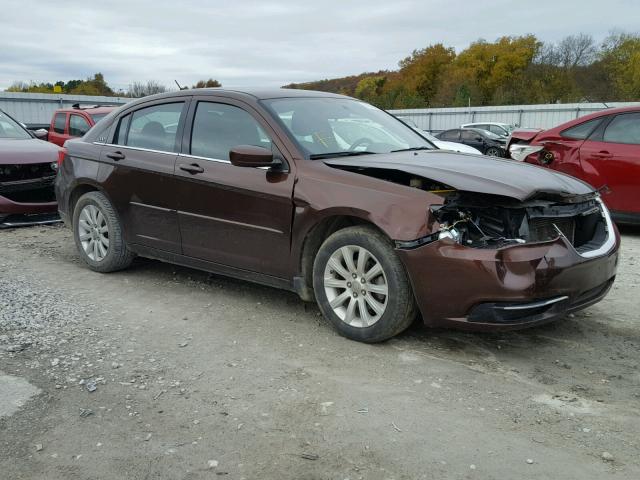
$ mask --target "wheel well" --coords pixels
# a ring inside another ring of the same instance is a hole
[[[313,293],[313,263],[317,253],[324,240],[337,231],[351,226],[360,225],[369,225],[380,230],[376,225],[363,219],[358,217],[341,215],[337,216],[327,217],[313,227],[307,234],[304,241],[300,259],[300,275],[303,285],[298,285],[296,289],[301,298],[306,301],[315,301],[315,297]]]
[[[80,197],[86,193],[93,191],[99,191],[97,187],[87,184],[83,184],[76,187],[72,192],[69,198],[69,203],[68,207],[69,213],[69,218],[73,220],[73,217],[75,206]]]

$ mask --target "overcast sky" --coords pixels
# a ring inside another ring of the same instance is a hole
[[[397,67],[397,62],[415,49],[441,42],[459,51],[478,38],[493,40],[501,36],[533,33],[544,41],[555,41],[569,34],[586,32],[600,42],[612,29],[634,32],[640,31],[640,0],[546,0],[526,1],[504,0],[313,0],[240,0],[230,1],[176,0],[171,2],[142,0],[56,1],[0,0],[0,90],[17,80],[41,82],[85,78],[100,70],[111,87],[126,89],[129,82],[153,79],[173,88],[175,79],[185,86],[212,76],[227,86],[278,86],[289,83],[335,77]]]

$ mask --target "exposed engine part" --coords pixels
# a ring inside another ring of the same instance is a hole
[[[605,228],[605,222],[597,198],[577,203],[568,204],[538,200],[526,203],[508,202],[501,205],[497,198],[491,203],[486,195],[481,196],[459,191],[456,195],[449,196],[443,206],[432,206],[431,211],[440,224],[439,238],[451,238],[460,244],[480,248],[497,248],[514,244],[542,242],[556,239],[561,234],[577,249],[587,246],[591,247],[599,236],[599,232]]]

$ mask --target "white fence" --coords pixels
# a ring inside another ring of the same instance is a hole
[[[49,124],[55,110],[61,108],[68,108],[77,103],[81,105],[93,105],[98,104],[121,105],[133,100],[132,98],[55,94],[26,93],[6,92],[0,92],[0,109],[6,112],[14,118],[30,127],[43,126]]]
[[[640,106],[640,102],[614,102],[610,103],[545,104],[537,105],[524,105],[489,107],[473,107],[388,110],[391,114],[411,119],[422,129],[436,132],[458,127],[462,124],[476,122],[498,122],[510,124],[525,128],[540,128],[547,129],[587,114],[609,108],[628,106]]]

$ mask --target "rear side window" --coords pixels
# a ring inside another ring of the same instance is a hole
[[[234,147],[241,145],[261,146],[268,149],[272,148],[271,140],[258,123],[250,114],[241,108],[225,104],[209,102],[198,102],[194,119],[191,140],[191,155],[223,160],[229,160],[229,151]]]
[[[89,124],[85,118],[79,115],[71,114],[69,121],[69,133],[71,136],[80,137],[85,135],[90,128]]]
[[[605,142],[640,145],[640,113],[619,114],[612,120],[606,128],[603,138]]]
[[[589,137],[591,133],[595,130],[602,121],[602,118],[596,118],[577,125],[561,132],[560,134],[562,137],[570,139],[583,140]]]
[[[457,130],[450,130],[442,133],[439,138],[442,140],[449,141],[455,141],[459,140],[459,131]]]
[[[177,152],[176,138],[178,127],[184,107],[184,102],[178,102],[152,106],[135,111],[121,120],[113,143],[134,147],[167,152]]]
[[[64,134],[65,132],[66,117],[66,113],[57,113],[54,118],[54,131],[55,133]]]

